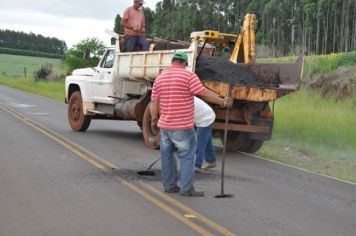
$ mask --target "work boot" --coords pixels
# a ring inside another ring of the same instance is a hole
[[[215,162],[211,163],[205,163],[202,167],[201,169],[206,170],[213,169],[217,167],[217,163]]]
[[[180,188],[177,186],[174,187],[169,189],[165,189],[164,192],[169,193],[176,193],[180,192]]]
[[[204,192],[202,191],[196,191],[194,188],[186,192],[180,193],[181,196],[185,196],[198,197],[202,197],[204,196]]]

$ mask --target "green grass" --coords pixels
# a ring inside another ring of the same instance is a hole
[[[329,146],[337,148],[356,147],[356,129],[351,129],[356,127],[356,108],[350,101],[342,102],[338,102],[331,98],[323,98],[318,94],[305,90],[300,91],[277,100],[275,106],[275,112],[277,119],[275,122],[275,129],[284,136],[292,138],[297,136],[301,139],[306,140],[312,144],[320,143],[320,141]],[[284,128],[288,126],[288,130]],[[311,131],[313,135],[310,135]]]
[[[51,81],[36,81],[32,79],[21,78],[5,76],[0,75],[0,84],[3,85],[36,94],[58,100],[64,101],[65,96],[64,85],[64,80],[56,81],[57,82]]]
[[[26,68],[27,78],[33,78],[33,73],[43,66],[50,64],[53,66],[53,70],[60,74],[65,74],[67,70],[67,66],[65,65],[61,59],[45,58],[27,56],[0,54],[0,75],[7,75],[11,76],[24,77],[24,68]]]
[[[295,166],[354,182],[356,182],[356,108],[352,101],[347,101],[337,102],[334,98],[324,99],[319,94],[303,89],[302,90],[277,100],[275,104],[275,120],[272,140],[265,143],[259,154],[267,158],[283,162]]]

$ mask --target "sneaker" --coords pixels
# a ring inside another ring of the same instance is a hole
[[[201,169],[206,170],[213,169],[217,167],[217,163],[215,162],[213,163],[205,163],[202,167]]]
[[[193,189],[191,190],[190,190],[186,192],[180,193],[181,196],[185,196],[198,197],[202,197],[204,196],[204,192],[202,191],[197,191]]]
[[[169,189],[165,189],[164,192],[169,193],[176,193],[180,192],[180,188],[177,186],[174,187]]]
[[[202,169],[198,167],[194,167],[195,172],[201,172],[202,170]]]

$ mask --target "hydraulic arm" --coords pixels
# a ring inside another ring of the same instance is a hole
[[[194,39],[198,38],[200,42],[204,44],[203,48],[206,43],[215,43],[221,45],[230,47],[232,51],[231,55],[229,60],[234,63],[243,63],[247,64],[254,63],[256,59],[255,33],[257,26],[257,18],[255,14],[246,14],[244,18],[243,26],[239,35],[223,33],[216,31],[208,30],[197,32],[191,33],[191,38]]]

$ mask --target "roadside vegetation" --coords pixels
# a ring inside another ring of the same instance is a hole
[[[275,120],[272,140],[266,142],[257,154],[261,156],[295,166],[356,183],[356,59],[356,51],[345,53],[305,57],[303,80],[301,90],[276,100],[275,105]],[[296,57],[284,57],[282,58],[274,58],[260,59],[259,62],[287,62],[294,61]]]
[[[68,69],[65,63],[59,59],[45,58],[26,56],[14,55],[0,54],[0,84],[14,88],[37,94],[59,100],[64,100],[64,81],[65,75]],[[53,72],[52,77],[38,80],[35,79],[35,73],[48,66],[51,67]],[[25,67],[26,69],[26,78],[25,75]]]
[[[0,75],[0,85],[4,85],[10,87],[18,89],[43,96],[57,100],[64,101],[65,94],[64,87],[64,79],[62,79],[58,81],[36,81],[33,79],[29,79],[12,77]]]
[[[304,72],[303,76],[305,80],[317,74],[330,72],[337,69],[341,67],[350,66],[356,66],[356,50],[351,52],[342,53],[334,54],[334,53],[326,55],[308,56],[305,57]],[[258,59],[258,62],[292,62],[297,58],[294,56],[287,56],[289,57],[267,58],[262,58]]]
[[[337,80],[341,77],[345,78],[345,74],[337,75],[341,67],[354,72],[356,65],[356,52],[341,54],[334,54],[322,56],[307,56],[305,62],[303,84],[299,91],[279,99],[274,103],[275,121],[272,140],[266,142],[257,154],[266,158],[282,162],[287,164],[356,183],[356,114],[355,73],[347,73],[349,86],[351,93],[339,97],[337,93],[323,94],[320,88],[310,86],[310,81],[320,77],[326,77],[330,74],[337,73],[329,80]],[[69,68],[61,60],[30,57],[25,57],[6,55],[0,55],[0,84],[16,88],[62,101],[64,98],[64,75]],[[29,73],[27,79],[22,75],[24,66],[33,72],[46,63],[52,63],[54,71],[61,73],[63,77],[56,81],[43,80],[37,81],[33,78],[33,73]],[[264,59],[259,61],[293,61],[295,57],[273,59]]]
[[[303,87],[300,91],[278,99],[275,103],[275,118],[274,129],[272,139],[264,144],[257,154],[267,158],[285,163],[294,166],[343,179],[356,183],[356,104],[352,100],[338,101],[333,97],[325,98],[312,90]]]
[[[75,69],[80,68],[96,66],[98,63],[100,59],[100,55],[102,55],[105,49],[105,46],[103,42],[98,39],[94,37],[95,38],[89,38],[82,40],[67,51],[67,52],[64,59],[66,63],[71,71]]]
[[[56,72],[63,75],[63,78],[67,71],[67,67],[64,62],[60,59],[37,57],[30,56],[16,55],[0,54],[0,75],[5,76],[9,76],[19,78],[25,78],[24,72],[26,67],[26,76],[28,79],[32,79],[35,71],[39,70],[42,66],[51,65]]]

